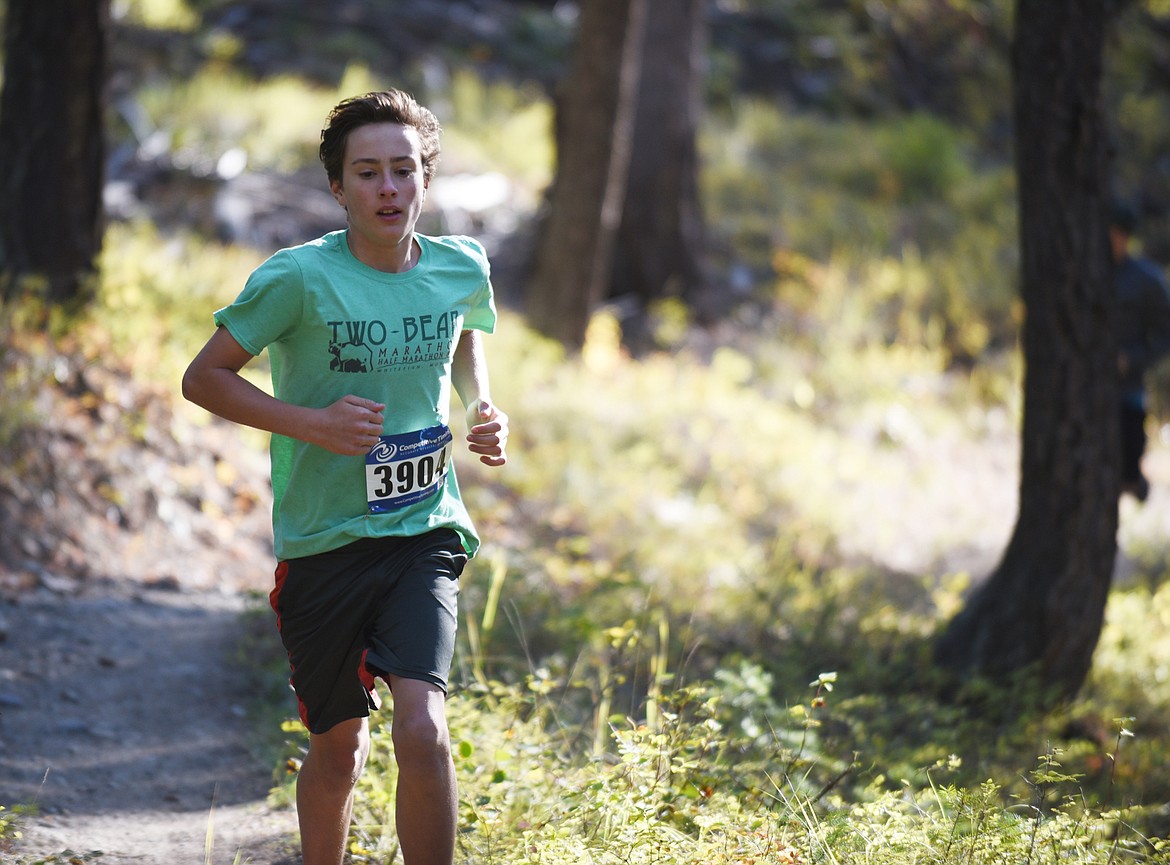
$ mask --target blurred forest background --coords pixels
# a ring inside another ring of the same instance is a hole
[[[3,110],[0,114],[0,269],[5,305],[0,403],[0,589],[10,594],[132,570],[143,580],[252,588],[267,539],[261,437],[223,428],[179,402],[177,379],[251,269],[273,251],[343,226],[315,155],[324,114],[342,97],[388,85],[412,91],[444,124],[443,155],[421,230],[476,235],[488,245],[503,321],[488,345],[496,399],[512,418],[511,462],[502,474],[460,465],[465,496],[487,542],[466,580],[452,717],[460,773],[462,853],[472,862],[1060,862],[1168,861],[1161,838],[1170,837],[1170,590],[1166,586],[1170,470],[1160,433],[1170,416],[1170,374],[1152,378],[1151,501],[1117,500],[1111,371],[1103,216],[1113,195],[1139,206],[1139,247],[1163,266],[1170,261],[1170,4],[1157,0],[1055,4],[985,0],[464,0],[329,0],[295,7],[270,0],[76,0],[73,17],[33,0],[7,0]],[[376,746],[353,847],[356,862],[393,851],[388,731]],[[1053,363],[1086,407],[1027,390],[1028,374]],[[1070,57],[1012,49],[1038,31],[1096,48]],[[1058,292],[1028,281],[1027,245],[1048,252]],[[1029,146],[1056,148],[1051,172],[1018,171]],[[1052,341],[1021,339],[1030,322],[1056,322]],[[1067,218],[1068,237],[1030,216],[1044,210]],[[185,573],[150,554],[162,546],[183,555]],[[1028,461],[1028,434],[1055,466]]]

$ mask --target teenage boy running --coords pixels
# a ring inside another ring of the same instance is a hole
[[[406,865],[452,865],[457,814],[456,785],[444,704],[455,639],[458,578],[480,543],[457,489],[448,419],[452,385],[467,409],[467,447],[487,466],[503,466],[509,419],[492,401],[481,335],[494,331],[496,315],[486,255],[480,243],[465,237],[426,237],[414,231],[439,155],[439,122],[406,93],[390,90],[346,99],[331,111],[321,137],[320,154],[333,196],[347,212],[347,228],[273,255],[252,274],[236,301],[215,313],[216,330],[183,376],[183,395],[220,417],[271,432],[274,550],[278,563],[271,601],[292,671],[291,680],[311,742],[297,781],[297,805],[304,865],[340,865],[345,851],[355,785],[369,752],[368,714],[378,703],[374,679],[381,676],[393,695],[392,741],[399,772],[396,806],[398,836]],[[251,385],[239,371],[267,346],[275,396]]]

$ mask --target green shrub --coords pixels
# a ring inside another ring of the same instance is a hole
[[[457,692],[448,702],[460,796],[457,861],[483,863],[766,863],[965,863],[969,862],[1098,863],[1125,861],[1166,862],[1159,842],[1143,835],[1133,825],[1139,809],[1112,810],[1088,807],[1075,792],[1076,775],[1067,773],[1053,750],[1043,754],[1024,776],[1023,794],[1015,794],[991,780],[962,784],[951,781],[963,762],[954,755],[944,756],[901,779],[889,779],[856,754],[835,757],[821,742],[817,730],[833,716],[825,698],[835,677],[826,673],[812,683],[815,697],[787,712],[774,712],[765,734],[742,723],[768,701],[741,700],[743,683],[759,675],[745,668],[741,678],[668,692],[645,724],[620,715],[577,721],[568,720],[560,696],[575,686],[569,682],[550,683],[533,676],[525,686],[490,683]],[[394,772],[387,714],[374,718],[371,758],[360,785],[351,852],[356,861],[394,861]],[[601,751],[588,748],[593,723],[604,731]]]
[[[705,161],[702,183],[705,212],[719,245],[728,247],[730,259],[764,279],[770,274],[777,276],[776,301],[793,304],[793,277],[809,276],[808,267],[792,272],[793,261],[831,263],[828,276],[840,281],[830,286],[819,280],[798,293],[794,310],[850,335],[891,343],[940,345],[966,362],[1014,343],[1018,324],[1014,178],[1010,164],[986,164],[952,127],[925,114],[868,122],[817,118],[746,100],[713,122],[702,138]],[[854,333],[861,322],[867,332]]]

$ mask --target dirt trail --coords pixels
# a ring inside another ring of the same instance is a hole
[[[258,702],[257,688],[280,689],[281,679],[267,660],[280,650],[271,616],[244,618],[247,604],[262,604],[273,573],[267,455],[243,443],[237,429],[176,408],[170,389],[140,382],[124,369],[59,354],[31,352],[8,367],[28,369],[29,390],[5,396],[15,403],[23,396],[37,419],[0,448],[0,806],[35,803],[37,813],[23,821],[24,836],[14,849],[0,849],[0,863],[61,862],[66,849],[104,865],[173,865],[248,862],[258,865],[291,864],[296,815],[267,805],[277,755],[258,746],[259,733],[276,725],[248,715]]]
[[[25,822],[22,844],[6,856],[30,861],[71,850],[79,854],[102,852],[97,862],[149,865],[238,861],[266,865],[293,862],[295,817],[291,810],[266,806],[274,766],[256,750],[247,713],[255,680],[240,660],[242,599],[236,595],[109,587],[66,598],[44,590],[0,608],[3,638],[0,654],[0,803],[36,802],[39,814]]]

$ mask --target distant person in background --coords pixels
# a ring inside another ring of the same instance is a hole
[[[1142,470],[1142,460],[1146,447],[1147,394],[1144,381],[1146,372],[1159,360],[1170,353],[1170,286],[1164,273],[1153,261],[1131,253],[1132,239],[1138,223],[1137,210],[1130,202],[1118,201],[1113,204],[1109,230],[1117,302],[1115,316],[1120,381],[1121,483],[1121,492],[1144,502],[1149,494],[1149,483]]]
[[[321,135],[320,154],[333,196],[346,212],[347,228],[275,254],[252,273],[239,297],[214,315],[217,329],[183,376],[184,396],[223,418],[271,432],[275,583],[270,599],[292,670],[291,680],[309,736],[309,750],[298,775],[296,797],[304,865],[342,865],[355,789],[369,751],[368,715],[379,704],[374,678],[383,678],[393,694],[392,740],[398,769],[396,823],[405,865],[452,865],[457,821],[456,779],[445,715],[445,698],[455,642],[459,576],[480,543],[456,484],[449,416],[452,388],[467,409],[467,448],[488,466],[504,465],[509,419],[491,400],[482,336],[495,328],[496,312],[485,249],[470,237],[426,237],[414,231],[439,154],[439,124],[433,114],[402,91],[390,90],[344,100],[334,108]],[[251,384],[239,371],[266,347],[270,356],[274,397]]]

